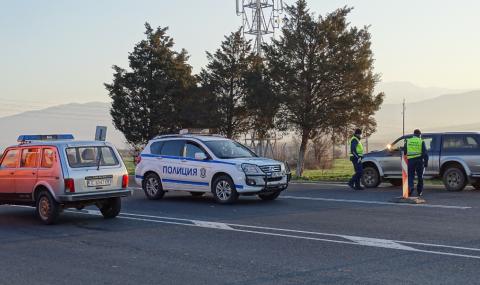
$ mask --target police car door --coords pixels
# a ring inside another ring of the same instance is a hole
[[[182,190],[186,182],[186,178],[182,174],[182,163],[185,140],[172,140],[164,141],[160,154],[160,163],[159,167],[160,177],[162,181],[162,185],[164,189],[173,190]]]
[[[185,169],[186,173],[189,173],[188,177],[190,184],[186,185],[186,190],[193,191],[204,192],[210,190],[210,179],[212,171],[211,168],[213,163],[208,163],[208,160],[210,157],[200,144],[193,141],[186,141],[184,158],[182,161],[182,165]],[[203,157],[198,157],[201,153]]]

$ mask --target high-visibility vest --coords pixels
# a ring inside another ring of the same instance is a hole
[[[409,137],[406,141],[407,147],[407,158],[410,159],[417,158],[422,156],[422,150],[423,140],[419,137],[414,136],[410,138]]]
[[[352,143],[355,139],[358,142],[356,147],[356,151],[359,156],[362,157],[364,153],[364,149],[362,144],[360,140],[355,136],[353,136],[350,141],[350,147]],[[354,156],[352,152],[351,151],[351,146],[350,149],[350,157],[352,157]]]

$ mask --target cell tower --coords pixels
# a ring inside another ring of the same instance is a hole
[[[279,14],[283,12],[283,0],[236,0],[236,11],[238,16],[242,15],[242,28],[244,35],[246,34],[255,36],[255,41],[254,50],[257,55],[261,55],[261,46],[263,42],[263,35],[274,34],[275,30],[279,28],[280,22]]]

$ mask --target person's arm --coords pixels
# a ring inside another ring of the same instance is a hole
[[[422,142],[422,156],[424,164],[425,167],[429,166],[428,165],[429,158],[427,149],[425,143],[426,142]]]
[[[358,141],[356,140],[352,140],[351,147],[351,153],[352,153],[354,157],[358,159],[359,157],[358,152],[357,154],[357,149]]]
[[[407,155],[408,150],[407,149],[407,142],[405,139],[404,144],[403,151],[403,155]]]

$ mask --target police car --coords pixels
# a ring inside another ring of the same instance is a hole
[[[159,136],[150,141],[140,155],[137,162],[135,179],[137,184],[141,185],[148,199],[159,199],[163,197],[165,192],[173,190],[188,191],[194,196],[200,196],[207,192],[211,192],[216,200],[220,203],[226,204],[235,202],[240,195],[256,195],[263,200],[275,200],[283,190],[287,189],[290,178],[290,170],[285,163],[266,158],[259,157],[253,152],[238,142],[216,135],[194,134],[183,131],[179,134]]]
[[[35,206],[38,217],[46,224],[53,224],[62,210],[66,208],[75,208],[80,209],[89,205],[96,205],[105,218],[115,218],[121,210],[121,197],[131,196],[131,191],[127,189],[128,185],[128,174],[126,168],[115,147],[109,143],[101,141],[74,141],[73,135],[23,135],[18,138],[19,144],[7,148],[0,160],[0,204],[10,204]]]

